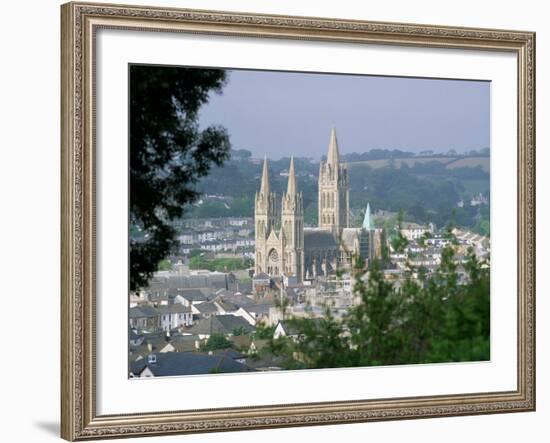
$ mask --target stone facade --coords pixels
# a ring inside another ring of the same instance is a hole
[[[374,256],[375,230],[370,221],[370,208],[365,212],[370,223],[360,228],[349,228],[349,185],[347,165],[340,162],[339,148],[334,128],[330,137],[327,160],[321,162],[318,183],[318,228],[304,228],[304,212],[302,195],[297,188],[294,160],[291,158],[287,188],[281,199],[281,205],[277,206],[277,195],[270,191],[268,161],[264,159],[260,189],[255,198],[255,274],[265,273],[271,276],[295,276],[298,282],[322,275],[327,276],[340,266],[348,267],[356,254]]]

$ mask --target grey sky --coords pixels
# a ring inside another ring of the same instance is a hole
[[[443,152],[453,149],[459,152],[490,147],[490,82],[323,74],[231,70],[222,95],[212,95],[210,101],[201,110],[201,125],[220,124],[228,128],[234,149],[248,149],[257,157],[265,155],[272,158],[292,155],[318,158],[326,153],[331,127],[336,127],[341,153],[362,152],[376,148],[399,149],[417,152],[424,150]]]

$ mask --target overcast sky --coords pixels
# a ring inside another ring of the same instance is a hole
[[[416,152],[427,150],[445,152],[451,149],[461,152],[490,146],[490,83],[478,81],[446,80],[308,73],[230,70],[228,82],[221,95],[213,94],[208,104],[202,107],[200,118],[201,126],[219,123],[228,129],[234,149],[248,149],[257,157],[278,158],[291,155],[319,158],[326,153],[331,127],[336,127],[341,153],[364,152],[375,148],[398,149]]]

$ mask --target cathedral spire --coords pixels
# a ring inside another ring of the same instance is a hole
[[[270,192],[269,184],[268,165],[267,158],[268,157],[264,156],[263,168],[261,184],[260,193],[265,195],[268,196]]]
[[[339,167],[339,152],[335,128],[333,126],[331,133],[327,158],[327,163],[335,167]]]
[[[291,195],[292,196],[296,194],[296,190],[297,190],[295,173],[294,162],[293,156],[291,156],[290,164],[288,181],[287,190],[287,195]]]
[[[373,222],[369,203],[367,203],[367,205],[362,226],[364,230],[370,230],[374,229],[374,224]]]

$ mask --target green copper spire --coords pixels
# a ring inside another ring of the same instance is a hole
[[[374,223],[372,217],[369,203],[367,203],[367,206],[365,212],[362,228],[366,230],[373,230],[374,228]]]

